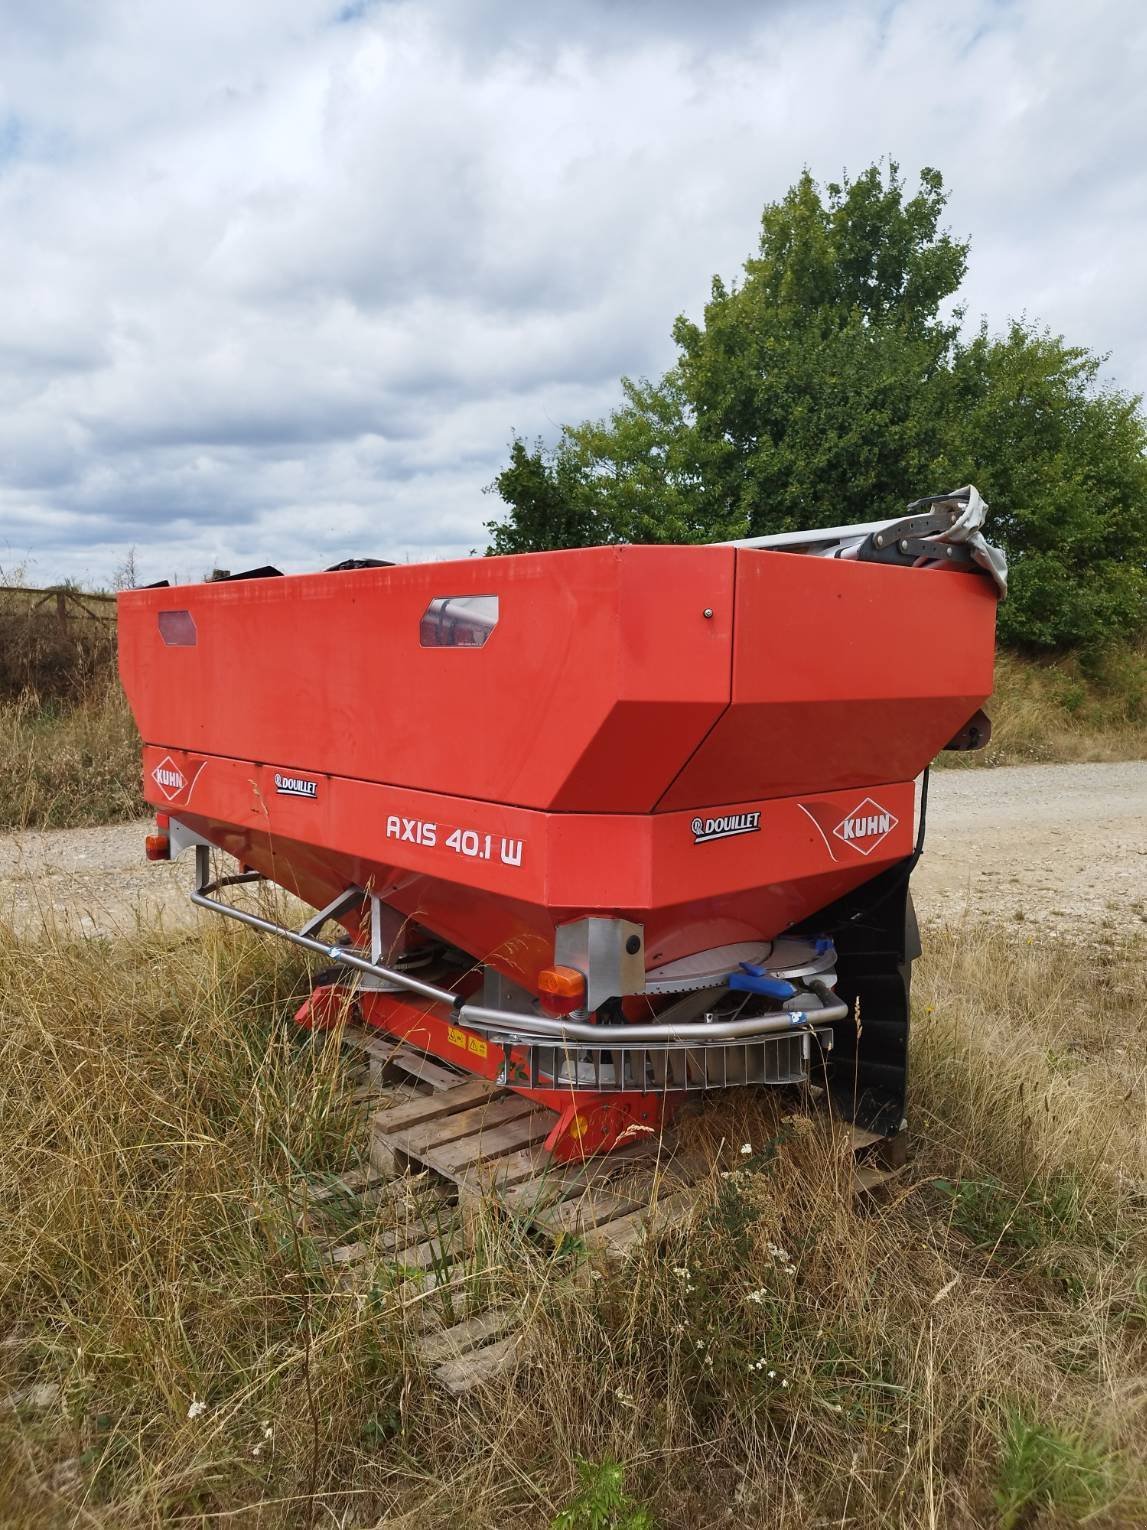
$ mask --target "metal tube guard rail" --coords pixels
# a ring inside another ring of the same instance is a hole
[[[330,944],[209,896],[226,887],[263,881],[261,873],[249,872],[210,879],[210,846],[199,842],[195,846],[196,879],[190,899],[194,905],[234,919],[264,933],[274,935],[352,969],[384,980],[433,1002],[447,1005],[461,1024],[503,1041],[528,1043],[536,1041],[597,1046],[646,1045],[687,1048],[730,1041],[742,1042],[784,1034],[815,1024],[824,1024],[848,1018],[848,1004],[839,1000],[814,1010],[676,1026],[655,1023],[607,1025],[553,1019],[519,1011],[495,1009],[467,1003],[458,995],[383,964],[360,957],[346,947]],[[342,902],[358,889],[349,889],[337,901]]]

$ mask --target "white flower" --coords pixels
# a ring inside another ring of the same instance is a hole
[[[752,1153],[752,1148],[751,1143],[747,1142],[742,1144],[740,1150],[741,1156],[750,1156]]]
[[[775,1379],[777,1374],[774,1369],[770,1369],[767,1374],[769,1379]]]
[[[199,1399],[194,1394],[186,1415],[189,1420],[193,1420],[197,1419],[207,1411],[207,1404],[203,1401]]]
[[[788,1388],[789,1384],[788,1379],[782,1379],[781,1386],[782,1384],[782,1388]]]
[[[713,1364],[712,1356],[706,1355],[704,1361],[704,1365],[707,1367],[711,1367]]]

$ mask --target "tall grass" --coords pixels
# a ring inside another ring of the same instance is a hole
[[[28,692],[0,706],[0,829],[73,828],[132,820],[146,811],[140,785],[140,739],[117,678],[111,672],[68,701],[46,700]]]
[[[728,1525],[887,1527],[1143,1523],[1147,1446],[1147,1175],[1145,1119],[1147,1001],[1133,976],[1144,947],[1097,951],[974,927],[931,938],[918,985],[913,1154],[903,1180],[883,1200],[855,1210],[831,1125],[803,1114],[797,1098],[728,1094],[682,1122],[685,1142],[713,1163],[694,1218],[617,1269],[586,1258],[576,1241],[556,1253],[489,1207],[473,1225],[471,1250],[430,1291],[386,1251],[386,1233],[403,1217],[440,1229],[451,1212],[419,1181],[373,1206],[351,1208],[341,1234],[375,1249],[350,1283],[325,1267],[318,1221],[299,1213],[306,1181],[355,1162],[367,1138],[344,1063],[285,1022],[305,980],[296,958],[242,931],[212,926],[181,937],[123,942],[0,939],[0,1522],[32,1526],[293,1525],[702,1527]],[[529,1340],[515,1374],[457,1402],[433,1386],[415,1348],[424,1326],[463,1315],[476,1294],[514,1309]]]
[[[967,754],[940,754],[936,764],[954,766],[1089,762],[1147,758],[1147,653],[1141,645],[1117,649],[1086,663],[1074,656],[1040,660],[1003,652],[997,655],[994,694],[985,709],[993,720],[993,737],[987,749]]]
[[[133,819],[145,810],[140,790],[139,739],[116,673],[116,630],[113,622],[76,616],[64,621],[19,589],[0,588],[0,829],[79,827]]]

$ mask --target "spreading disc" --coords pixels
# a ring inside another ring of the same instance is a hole
[[[694,954],[650,970],[646,975],[645,992],[650,993],[684,992],[719,985],[744,962],[762,967],[772,976],[789,980],[811,977],[835,967],[836,955],[832,946],[819,953],[812,941],[783,938],[776,941],[761,941],[737,943]]]

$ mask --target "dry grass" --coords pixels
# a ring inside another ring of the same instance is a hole
[[[68,596],[63,620],[56,615],[55,596],[10,586],[0,568],[0,699],[9,700],[30,692],[42,699],[67,703],[112,675],[115,668],[116,644],[114,609],[107,597]]]
[[[1098,762],[1147,758],[1147,653],[1141,645],[1118,650],[1085,666],[1076,656],[1049,660],[1026,659],[1002,651],[997,657],[995,694],[986,707],[993,723],[993,738],[987,749],[969,754],[940,754],[936,764],[959,767],[1035,763]]]
[[[130,820],[145,811],[140,787],[139,738],[116,674],[116,629],[113,621],[86,619],[78,605],[68,620],[57,620],[51,599],[38,607],[27,591],[0,586],[0,829],[67,828]]]
[[[0,829],[72,828],[137,819],[147,810],[140,787],[140,741],[125,698],[113,673],[96,682],[77,699],[66,702],[45,702],[31,692],[0,706]]]
[[[557,1256],[491,1214],[480,1221],[474,1252],[429,1295],[381,1252],[354,1288],[333,1281],[297,1212],[303,1181],[352,1162],[365,1141],[341,1063],[284,1021],[304,979],[295,959],[243,932],[213,927],[188,936],[124,942],[0,941],[0,1399],[0,1521],[27,1526],[290,1525],[541,1526],[567,1508],[563,1527],[847,1526],[1134,1525],[1143,1522],[1147,1418],[1147,1188],[1142,947],[1097,953],[976,928],[933,937],[918,987],[914,1155],[900,1191],[862,1215],[852,1211],[830,1134],[783,1102],[731,1095],[682,1128],[715,1162],[694,1223],[618,1271],[591,1268],[574,1244]],[[412,1341],[427,1317],[456,1318],[477,1293],[519,1306],[532,1346],[514,1379],[456,1404],[423,1374]],[[436,1227],[441,1213],[416,1185],[403,1198],[351,1213],[344,1234],[378,1243],[398,1216]]]

